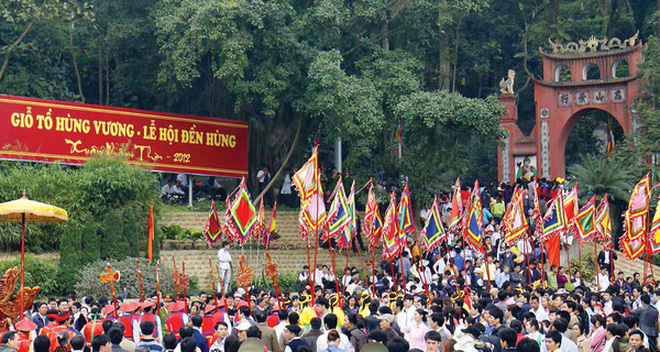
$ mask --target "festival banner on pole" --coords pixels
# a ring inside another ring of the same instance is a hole
[[[598,207],[596,218],[596,226],[598,233],[599,239],[603,245],[604,250],[612,250],[612,238],[611,221],[609,211],[609,207],[608,196],[609,195],[605,194]]]
[[[462,208],[461,189],[460,178],[457,178],[454,185],[452,201],[452,206],[449,220],[448,229],[450,232],[458,228],[459,228],[461,222],[463,210]]]
[[[81,164],[95,154],[110,153],[125,155],[131,163],[150,168],[157,171],[228,177],[243,177],[248,175],[248,123],[246,122],[95,105],[0,95],[0,143],[3,147],[0,151],[0,159],[6,159],[45,162],[60,162],[66,164]]]
[[[596,208],[595,194],[578,212],[576,216],[575,223],[578,235],[578,239],[582,242],[590,240],[593,236],[597,234],[597,230],[595,222]]]
[[[425,225],[420,234],[422,241],[421,245],[423,250],[427,251],[431,251],[434,247],[438,245],[443,241],[447,239],[447,235],[442,223],[438,202],[436,196],[427,218],[425,221]]]

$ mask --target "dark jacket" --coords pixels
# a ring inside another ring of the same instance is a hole
[[[356,328],[358,327],[354,327],[348,332],[349,339],[352,345],[353,345],[354,351],[359,351],[361,350],[363,345],[367,342],[367,337],[363,330]]]
[[[194,339],[198,348],[203,352],[209,352],[209,346],[208,341],[204,336],[202,333],[195,329],[194,328],[193,337]]]
[[[282,352],[283,348],[279,343],[276,331],[274,329],[267,326],[266,323],[260,323],[256,326],[261,330],[262,334],[261,340],[268,350],[272,352]]]
[[[379,329],[379,320],[372,314],[373,315],[369,315],[364,319],[367,332],[368,333],[369,333],[375,330]]]
[[[639,318],[639,327],[647,336],[652,337],[658,337],[658,310],[654,307],[650,305],[643,304],[643,306],[631,312],[633,314]]]
[[[302,336],[302,340],[304,340],[311,348],[312,352],[317,352],[317,341],[318,337],[322,334],[321,330],[317,329],[313,329],[308,332]]]

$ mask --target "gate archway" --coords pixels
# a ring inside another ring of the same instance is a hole
[[[578,120],[586,112],[596,109],[607,112],[615,118],[626,133],[632,132],[634,111],[631,104],[639,89],[638,65],[641,60],[642,45],[635,36],[622,41],[617,38],[599,40],[593,37],[586,41],[580,41],[576,43],[556,44],[550,41],[551,50],[547,52],[539,48],[543,63],[543,78],[533,77],[535,101],[536,125],[529,136],[524,136],[517,126],[517,110],[515,104],[516,97],[510,94],[503,94],[499,97],[507,108],[508,113],[502,117],[502,127],[510,133],[503,141],[498,154],[499,177],[504,182],[512,182],[519,173],[520,160],[529,160],[535,165],[535,176],[551,179],[565,176],[565,157],[564,153],[568,136]]]

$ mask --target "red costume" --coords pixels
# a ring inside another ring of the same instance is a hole
[[[95,320],[88,321],[83,328],[82,333],[85,338],[87,345],[91,347],[91,343],[93,338],[103,334],[102,320],[94,319]]]

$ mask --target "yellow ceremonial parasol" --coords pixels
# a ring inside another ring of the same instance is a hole
[[[25,190],[23,190],[23,196],[19,199],[3,203],[0,203],[0,222],[12,222],[21,223],[22,227],[21,236],[21,274],[20,285],[21,291],[24,287],[24,263],[25,241],[25,222],[36,223],[44,222],[55,223],[63,223],[68,221],[67,212],[63,209],[47,204],[35,201],[29,200],[26,196]],[[23,295],[21,295],[21,319],[24,311],[23,302]]]

